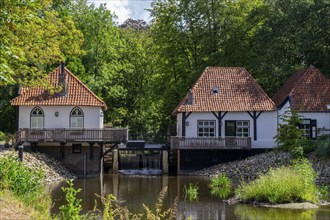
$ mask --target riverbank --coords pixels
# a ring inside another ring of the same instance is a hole
[[[191,175],[216,176],[224,172],[234,183],[238,183],[240,180],[249,181],[255,180],[260,174],[264,174],[271,168],[276,168],[289,165],[292,158],[290,154],[285,152],[279,152],[271,151],[273,152],[264,153],[252,156],[247,158],[243,160],[236,161],[220,164],[210,167],[199,170],[193,171],[181,171],[180,174],[183,175]],[[310,153],[307,157],[310,162],[311,162],[314,169],[317,173],[316,184],[319,185],[330,185],[330,158],[320,158],[316,157],[315,153]]]
[[[23,163],[33,170],[40,169],[41,169],[44,174],[44,182],[49,183],[58,182],[63,181],[67,179],[74,179],[78,176],[75,175],[71,172],[59,161],[45,154],[36,152],[24,152],[23,161]],[[2,150],[4,151],[0,151],[0,157],[8,156],[9,155],[13,155],[17,158],[17,152],[12,150]]]

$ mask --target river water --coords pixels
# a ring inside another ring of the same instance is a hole
[[[154,209],[159,193],[164,187],[168,188],[164,203],[164,209],[168,208],[173,204],[176,197],[179,199],[177,219],[192,217],[192,219],[203,220],[229,220],[234,219],[245,220],[263,220],[267,219],[300,220],[311,219],[326,220],[330,220],[330,207],[324,207],[312,210],[288,210],[272,208],[255,207],[251,205],[228,205],[210,194],[209,183],[209,178],[192,176],[142,175],[106,174],[103,178],[97,177],[82,179],[78,179],[74,181],[74,187],[82,189],[78,196],[82,201],[82,206],[85,213],[95,207],[95,201],[97,201],[97,207],[101,208],[99,198],[94,194],[105,196],[111,193],[116,196],[119,200],[123,200],[128,209],[133,213],[145,213],[142,204],[146,205],[150,208]],[[64,182],[52,187],[52,197],[54,202],[53,213],[57,213],[59,206],[65,203],[65,196],[61,189],[62,186],[68,185]],[[189,185],[190,183],[195,184],[199,187],[199,191],[198,201],[194,201],[190,202],[184,199],[184,187]]]

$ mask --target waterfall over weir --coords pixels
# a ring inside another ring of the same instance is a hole
[[[119,151],[119,172],[123,174],[138,175],[161,175],[162,173],[161,162],[162,156],[161,151],[146,150],[142,150],[140,151]]]

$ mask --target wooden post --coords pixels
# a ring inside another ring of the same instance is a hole
[[[65,144],[66,143],[62,142],[60,144],[60,158],[62,161],[65,157],[65,153],[64,148]]]
[[[24,146],[23,145],[19,145],[18,148],[18,156],[20,161],[22,162],[23,160],[23,154]]]
[[[84,153],[83,163],[83,167],[84,177],[88,176],[87,175],[87,152]]]
[[[94,147],[93,149],[94,143],[89,143],[90,147],[90,160],[94,160]]]
[[[180,172],[180,151],[178,148],[177,153],[177,173],[179,176]]]
[[[100,175],[103,176],[103,168],[104,170],[103,163],[103,143],[99,143],[100,147],[100,151],[99,162],[99,167]]]
[[[169,167],[168,162],[168,152],[167,150],[163,150],[162,153],[162,166],[163,174],[168,174],[168,165]]]

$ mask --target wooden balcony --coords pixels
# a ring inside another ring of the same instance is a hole
[[[12,142],[14,147],[18,145],[25,142],[32,142],[36,143],[36,142],[40,143],[41,142],[45,143],[60,142],[89,142],[112,143],[123,143],[127,142],[128,130],[123,128],[118,128],[120,129],[115,128],[95,129],[29,129],[25,128],[17,131],[14,136]]]
[[[189,149],[193,150],[198,149],[227,149],[225,150],[232,149],[243,149],[247,150],[251,149],[251,138],[249,137],[226,137],[222,138],[210,137],[180,137],[172,136],[171,139],[171,148],[174,149]]]

